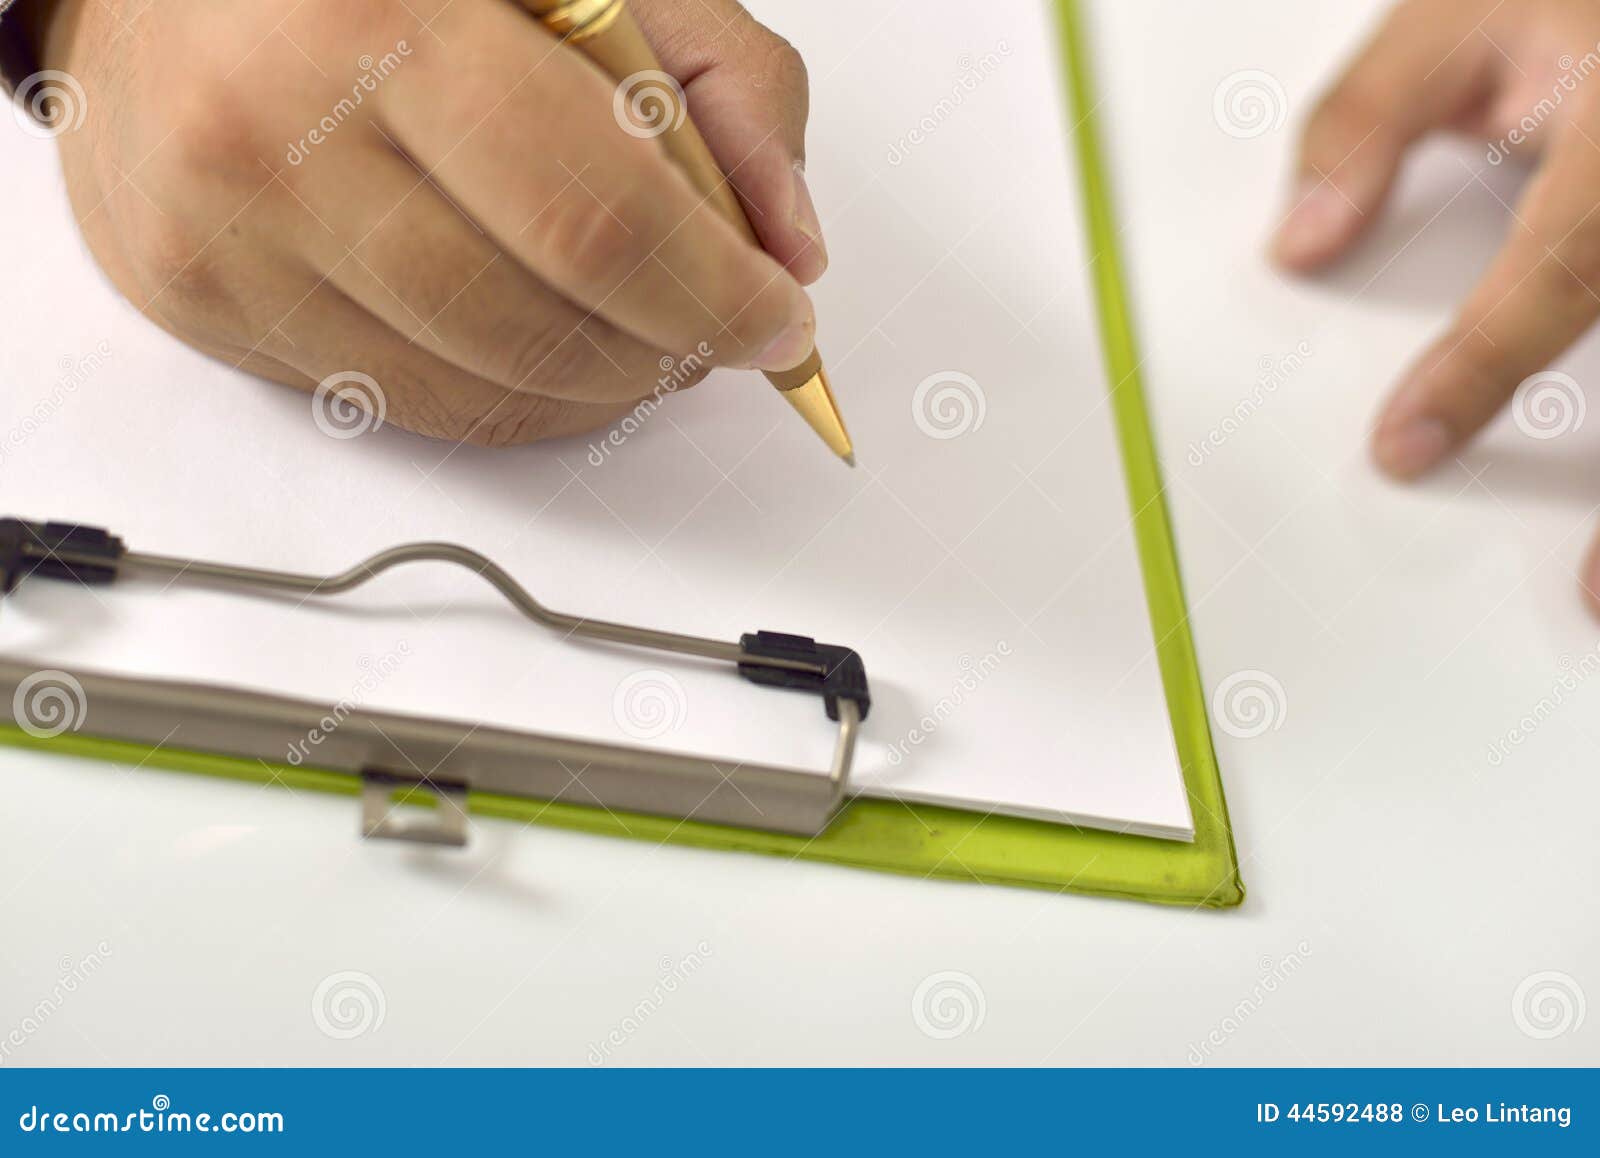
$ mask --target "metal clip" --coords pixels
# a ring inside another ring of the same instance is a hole
[[[369,769],[361,772],[362,837],[405,841],[417,844],[464,847],[468,842],[467,787],[463,785]],[[426,792],[434,798],[433,816],[399,815],[400,805],[393,801],[394,792],[401,789]]]
[[[459,847],[466,846],[468,790],[531,801],[573,804],[809,836],[824,832],[846,798],[859,727],[871,708],[865,668],[855,651],[790,634],[760,632],[744,635],[738,643],[616,623],[548,609],[507,572],[480,553],[449,543],[413,543],[390,548],[333,575],[304,574],[130,551],[121,539],[100,528],[0,518],[0,597],[26,576],[100,583],[127,577],[205,583],[256,594],[297,595],[296,602],[346,593],[401,565],[433,562],[463,567],[496,589],[523,617],[559,635],[723,661],[753,683],[819,695],[840,729],[830,774],[659,751],[483,725],[358,709],[341,714],[339,730],[318,753],[322,770],[359,778],[363,836]],[[167,749],[179,749],[271,764],[329,715],[323,704],[218,685],[147,679],[78,670],[72,674],[92,708],[87,735]],[[53,665],[0,655],[0,703]],[[432,796],[433,816],[410,809],[401,817],[393,797],[419,791]],[[410,772],[392,772],[395,751],[403,753]]]

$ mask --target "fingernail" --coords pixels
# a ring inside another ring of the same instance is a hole
[[[752,364],[757,369],[776,372],[790,369],[798,365],[811,353],[813,348],[812,326],[809,320],[789,327],[767,346],[753,359]]]
[[[820,275],[829,262],[825,243],[822,237],[821,224],[804,172],[803,164],[797,162],[794,167],[794,208],[793,223],[795,228],[809,243],[808,252],[815,255],[811,260],[816,267],[816,274]]]
[[[1386,472],[1403,479],[1415,478],[1435,466],[1450,448],[1452,441],[1449,429],[1437,419],[1423,417],[1407,421],[1391,429],[1380,430],[1374,441],[1374,452],[1379,464]]]
[[[1275,258],[1285,265],[1300,266],[1321,261],[1336,248],[1358,214],[1356,208],[1327,181],[1309,177],[1298,187],[1293,206],[1274,237],[1272,248]]]

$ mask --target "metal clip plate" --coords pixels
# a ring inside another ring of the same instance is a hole
[[[375,770],[362,770],[361,775],[361,832],[363,837],[405,841],[417,844],[464,847],[468,842],[467,787],[463,785]],[[395,792],[402,789],[425,792],[434,798],[432,814],[421,814],[393,800]]]

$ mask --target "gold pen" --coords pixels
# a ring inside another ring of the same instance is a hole
[[[644,73],[662,74],[660,64],[623,0],[520,0],[549,30],[580,51],[616,81]],[[726,176],[722,172],[706,144],[681,104],[681,89],[675,85],[650,93],[673,106],[663,109],[661,138],[669,154],[682,167],[697,190],[755,245],[760,242]],[[832,394],[820,355],[814,349],[804,362],[789,371],[765,373],[768,379],[832,450],[849,465],[855,466],[853,447]]]

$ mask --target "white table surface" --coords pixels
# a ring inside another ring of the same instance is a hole
[[[1387,384],[1493,250],[1513,174],[1489,174],[1475,149],[1439,147],[1409,174],[1393,213],[1343,270],[1321,283],[1288,284],[1260,262],[1299,116],[1377,6],[1314,14],[1262,0],[1201,7],[1143,1],[1094,5],[1102,82],[1148,361],[1146,366],[1207,689],[1242,671],[1268,672],[1284,690],[1275,731],[1217,741],[1250,899],[1240,911],[1212,913],[942,882],[483,823],[469,852],[442,856],[356,841],[351,801],[16,752],[0,751],[10,819],[0,849],[0,1038],[21,1031],[0,1064],[588,1064],[611,1033],[607,1063],[1099,1064],[1590,1063],[1600,1061],[1600,1015],[1576,1021],[1585,991],[1600,998],[1600,937],[1594,911],[1600,680],[1585,679],[1496,767],[1486,754],[1563,679],[1595,670],[1600,630],[1578,604],[1575,575],[1600,499],[1600,424],[1538,443],[1507,422],[1428,485],[1404,491],[1379,480],[1364,458],[1364,432]],[[8,232],[26,228],[52,260],[0,286],[0,309],[56,321],[6,338],[81,353],[118,304],[80,250],[46,151],[0,126]],[[1281,88],[1285,122],[1246,140],[1222,132],[1212,113],[1217,85],[1241,70],[1265,70]],[[1283,357],[1306,342],[1304,364],[1198,467],[1185,454],[1249,392],[1263,357]],[[64,963],[95,955],[99,966],[59,1002],[51,996]],[[318,990],[346,990],[355,1036],[338,1033],[340,1012],[314,1014]],[[137,325],[116,356],[135,359],[169,340]],[[1562,367],[1579,379],[1600,374],[1600,348],[1590,343]]]

